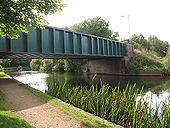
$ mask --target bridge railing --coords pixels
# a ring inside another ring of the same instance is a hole
[[[78,32],[70,31],[68,30],[55,27],[45,27],[45,29],[34,28],[32,27],[28,27],[29,33],[25,33],[21,32],[19,38],[17,39],[8,39],[2,38],[0,35],[0,52],[10,52],[14,53],[21,52],[36,53],[55,54],[70,55],[70,54],[74,55],[99,56],[118,57],[122,57],[126,55],[126,44],[116,41],[96,36]]]

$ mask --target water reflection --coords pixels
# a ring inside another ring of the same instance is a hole
[[[154,94],[158,96],[162,94],[163,92],[168,91],[166,92],[170,93],[170,79],[168,78],[164,79],[161,77],[142,77],[126,76],[120,76],[104,75],[97,75],[95,79],[94,79],[94,83],[99,84],[100,84],[101,80],[107,83],[111,86],[114,87],[118,85],[119,82],[120,84],[120,89],[122,89],[126,88],[127,84],[134,85],[132,84],[136,84],[136,88],[142,88],[144,85],[143,94],[147,94],[148,91],[149,93],[149,91]],[[92,79],[93,77],[93,75],[90,75],[90,79]]]
[[[56,73],[48,73],[49,75],[47,78],[47,84],[51,83],[55,83],[58,82],[62,84],[66,83],[67,84],[76,86],[83,85],[88,85],[89,83],[89,79],[88,74],[83,73],[81,74],[73,73],[63,72],[65,73],[58,72]]]
[[[102,79],[102,81],[107,83],[113,87],[117,86],[119,82],[120,84],[120,89],[124,89],[126,87],[127,83],[132,84],[136,83],[136,87],[138,88],[142,88],[143,85],[144,87],[144,88],[142,96],[145,98],[152,95],[153,100],[153,104],[156,104],[156,100],[159,104],[161,101],[165,101],[165,100],[170,94],[170,79],[164,79],[160,77],[125,77],[121,76],[103,75],[97,75],[94,80],[93,82],[96,84],[100,84]],[[23,71],[21,72],[8,72],[7,74],[20,81],[31,86],[32,87],[44,92],[49,89],[48,88],[47,85],[51,83],[55,83],[58,82],[62,83],[66,83],[75,87],[79,86],[80,85],[87,86],[91,85],[92,81],[91,81],[94,75],[95,74],[81,73],[70,73],[66,72],[62,73],[59,72],[55,73],[44,73],[29,71]],[[141,96],[137,97],[140,98]]]
[[[48,74],[44,73],[42,73],[34,71],[23,71],[19,72],[12,72],[8,73],[10,76],[19,81],[25,84],[27,84],[33,88],[34,88],[43,92],[48,89],[46,82],[46,78],[48,77]]]

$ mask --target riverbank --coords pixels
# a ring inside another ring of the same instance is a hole
[[[89,116],[62,102],[53,98],[52,98],[45,94],[30,87],[25,85],[21,87],[18,86],[18,82],[14,80],[7,78],[1,78],[0,90],[3,92],[4,96],[4,105],[10,109],[15,113],[20,116],[24,119],[28,121],[33,127],[39,128],[48,127],[52,128],[63,127],[61,128],[68,127],[72,127],[76,128],[81,127],[114,127],[116,128],[116,125],[109,125],[104,123],[104,120],[101,121],[93,117],[89,117]]]

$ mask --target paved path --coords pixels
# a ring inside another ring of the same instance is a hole
[[[32,127],[39,128],[86,128],[81,123],[72,117],[66,114],[60,109],[56,106],[53,106],[46,102],[29,91],[17,85],[19,84],[16,81],[9,78],[0,78],[0,89],[4,96],[4,106],[12,111],[24,119],[28,122],[29,122]]]

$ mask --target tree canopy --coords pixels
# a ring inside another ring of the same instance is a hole
[[[27,25],[33,26],[36,27],[43,27],[43,25],[47,23],[44,18],[44,15],[46,15],[54,13],[62,10],[64,6],[62,2],[62,0],[0,0],[0,35],[3,37],[11,38],[15,38],[19,37],[18,32],[28,32],[27,29]]]
[[[162,41],[157,37],[153,35],[154,36],[150,36],[149,35],[148,40],[141,34],[139,35],[135,34],[130,37],[130,41],[137,46],[137,43],[139,48],[139,45],[146,49],[156,52],[160,55],[160,56],[165,57],[168,50],[169,45],[167,41]]]
[[[149,36],[148,38],[148,42],[150,42],[151,46],[151,50],[156,52],[160,54],[160,56],[164,57],[165,56],[166,56],[168,49],[169,45],[167,41],[162,41],[155,36]]]
[[[84,21],[74,25],[67,29],[74,31],[86,33],[93,35],[104,37],[105,38],[114,39],[118,40],[115,38],[119,36],[119,33],[118,32],[114,32],[113,34],[113,31],[109,29],[109,22],[106,21],[100,17],[94,17],[96,18],[88,19],[84,20]]]
[[[133,41],[143,46],[143,47],[148,49],[149,48],[148,43],[144,36],[141,34],[139,35],[135,34],[130,37],[130,41],[133,42]]]

